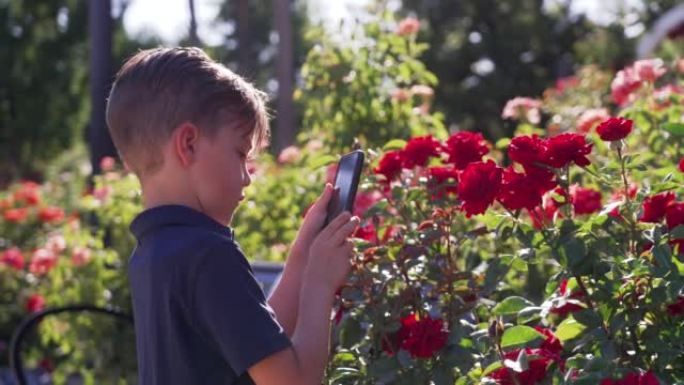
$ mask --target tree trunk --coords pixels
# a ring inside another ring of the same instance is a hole
[[[249,4],[248,0],[235,0],[235,11],[237,28],[236,28],[238,44],[238,73],[243,76],[249,76],[248,71],[252,68],[250,64],[250,58],[251,38],[249,28]]]
[[[277,129],[274,146],[276,151],[279,151],[293,143],[295,138],[294,120],[293,95],[293,41],[291,0],[275,0],[275,23],[279,38],[278,43],[277,70],[278,89],[277,110]]]
[[[116,156],[116,152],[107,128],[105,115],[106,105],[106,99],[111,81],[111,53],[112,37],[111,0],[89,0],[89,9],[90,61],[90,92],[91,106],[90,121],[88,127],[88,138],[92,168],[94,174],[100,173],[100,160],[106,156]]]
[[[197,32],[197,26],[195,6],[195,0],[188,0],[189,6],[190,19],[189,32],[189,40],[191,45],[195,46],[199,46],[200,44],[199,38]]]

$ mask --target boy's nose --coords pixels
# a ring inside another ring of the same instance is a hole
[[[251,175],[248,173],[250,172],[245,172],[243,176],[243,186],[246,187],[250,185],[251,183]]]

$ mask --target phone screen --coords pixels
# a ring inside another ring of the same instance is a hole
[[[342,212],[346,210],[352,212],[357,189],[364,158],[363,152],[359,151],[355,151],[342,157],[338,165],[335,181],[335,188],[338,189],[332,197],[328,207],[328,215],[326,223],[338,216]]]

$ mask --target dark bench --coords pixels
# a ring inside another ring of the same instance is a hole
[[[29,383],[21,355],[21,353],[24,341],[30,332],[46,317],[53,315],[68,313],[89,313],[100,314],[116,318],[125,323],[131,325],[133,324],[133,317],[129,314],[119,309],[110,307],[100,307],[84,304],[47,308],[27,316],[14,331],[10,346],[10,366],[16,381],[16,385],[34,385],[33,383]],[[252,265],[255,277],[262,287],[265,293],[269,294],[275,284],[278,280],[283,269],[283,265],[279,263],[259,262],[254,262]]]

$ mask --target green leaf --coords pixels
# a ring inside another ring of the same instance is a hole
[[[667,123],[663,123],[661,126],[664,130],[676,136],[684,136],[684,123],[668,122]]]
[[[498,369],[504,366],[503,365],[501,362],[502,361],[496,361],[491,364],[483,371],[482,376],[484,377]]]
[[[403,149],[406,145],[407,141],[400,139],[395,139],[388,142],[384,145],[382,149],[385,151],[392,150]]]
[[[581,334],[585,329],[586,327],[578,322],[572,317],[568,317],[562,322],[558,326],[554,334],[563,342],[574,338]]]
[[[579,311],[573,313],[573,317],[580,323],[588,327],[595,328],[600,327],[602,323],[602,319],[594,310],[590,309],[587,309]]]
[[[526,272],[528,271],[528,263],[524,260],[520,258],[516,258],[512,260],[511,265],[511,266],[515,271]]]
[[[368,374],[374,377],[378,378],[393,379],[394,375],[400,368],[396,359],[389,357],[383,357],[375,361],[372,361],[368,366]]]
[[[498,315],[510,315],[517,314],[521,310],[528,307],[534,306],[534,304],[528,300],[522,297],[517,296],[513,296],[505,299],[494,307],[493,314]]]
[[[684,239],[684,225],[677,225],[675,228],[670,231],[670,239]]]
[[[518,324],[524,324],[541,317],[540,315],[542,308],[535,306],[531,306],[523,309],[518,312],[517,317]]]
[[[578,267],[583,261],[587,253],[587,249],[584,243],[581,239],[577,238],[572,238],[562,246],[567,258],[568,265],[572,267]]]
[[[431,371],[431,374],[434,385],[454,385],[454,379],[453,370],[450,368],[442,366],[438,366]]]
[[[680,184],[675,182],[670,181],[667,181],[653,185],[651,190],[651,194],[657,194],[662,192],[676,189],[680,187]],[[673,174],[669,174],[667,175],[671,175]]]
[[[322,155],[317,157],[312,158],[308,163],[308,167],[311,169],[317,169],[328,165],[333,163],[337,161],[337,157],[327,154],[326,155]]]
[[[515,348],[527,345],[541,340],[543,336],[533,328],[525,325],[517,325],[505,330],[503,334],[501,342],[502,348]]]
[[[495,144],[495,148],[502,150],[508,147],[511,141],[511,139],[506,137],[498,140]]]
[[[358,321],[352,318],[348,318],[342,325],[340,331],[340,345],[345,348],[350,348],[362,340],[364,333],[363,329]]]
[[[675,266],[672,261],[672,255],[671,248],[666,244],[664,245],[659,245],[653,248],[652,253],[657,263],[656,270],[656,276],[660,277],[664,276],[674,270]],[[678,228],[683,226],[679,225]]]

